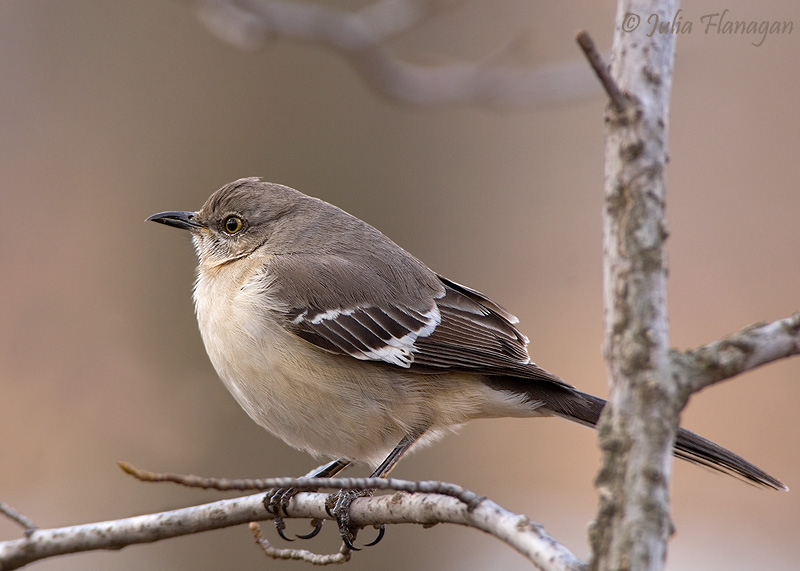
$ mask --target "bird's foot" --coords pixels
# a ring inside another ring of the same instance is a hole
[[[263,503],[266,510],[274,516],[274,521],[276,529],[280,537],[287,541],[292,541],[295,539],[287,537],[284,531],[286,527],[284,516],[288,515],[287,509],[289,502],[295,495],[301,491],[294,488],[279,488],[268,491],[264,498]],[[324,520],[312,519],[311,524],[313,527],[312,531],[307,534],[297,535],[297,538],[304,539],[310,539],[316,536],[322,528]]]
[[[336,518],[338,524],[340,535],[346,547],[354,551],[360,550],[360,548],[354,547],[354,543],[358,529],[354,527],[350,524],[350,510],[352,502],[359,497],[371,497],[375,491],[370,489],[368,490],[340,490],[339,492],[329,495],[326,501],[326,511],[332,517]],[[383,538],[385,531],[384,525],[380,525],[377,538],[364,546],[368,547],[375,545]]]

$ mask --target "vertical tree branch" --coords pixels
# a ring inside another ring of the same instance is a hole
[[[629,101],[622,111],[611,105],[607,111],[605,168],[604,249],[605,354],[611,394],[600,424],[600,445],[604,452],[603,464],[596,480],[601,506],[592,532],[593,570],[662,569],[665,560],[667,540],[671,532],[668,492],[672,447],[685,398],[671,379],[666,301],[667,264],[665,242],[667,234],[664,221],[664,169],[667,158],[667,123],[675,40],[672,34],[645,35],[644,27],[628,33],[626,21],[633,14],[645,21],[650,17],[665,22],[672,19],[677,8],[677,0],[656,3],[639,0],[619,0],[612,51],[611,75]]]

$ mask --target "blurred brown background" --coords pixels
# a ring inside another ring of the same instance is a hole
[[[150,0],[138,2],[3,0],[0,4],[0,288],[0,498],[47,527],[111,519],[214,500],[221,495],[136,483],[115,468],[121,458],[145,468],[234,477],[300,475],[316,463],[254,426],[216,379],[197,333],[190,297],[194,260],[188,237],[142,220],[158,210],[199,208],[211,191],[238,177],[258,175],[326,199],[371,222],[442,274],[492,295],[521,318],[535,361],[588,391],[606,395],[602,349],[601,279],[602,95],[526,109],[495,111],[468,106],[417,108],[390,102],[372,92],[338,55],[314,46],[277,40],[255,51],[241,51],[217,39],[196,19],[190,3]],[[800,21],[800,5],[790,0],[750,3],[695,1],[683,14],[697,25],[691,36],[680,36],[673,98],[668,193],[672,343],[681,348],[697,346],[756,321],[780,318],[798,309],[800,180],[799,29],[754,47],[750,38],[701,34],[699,16],[729,8],[733,18]],[[748,457],[795,488],[788,494],[764,491],[683,463],[676,464],[672,496],[677,533],[671,544],[669,569],[796,569],[800,553],[800,454],[800,359],[766,367],[695,397],[685,415],[684,424]],[[592,483],[599,462],[593,432],[559,420],[480,421],[400,464],[396,477],[456,481],[544,524],[547,530],[581,556],[588,555],[586,531],[597,505]],[[517,1],[467,3],[464,8],[443,14],[394,44],[406,57],[480,58],[515,33],[528,30],[532,59],[543,64],[581,59],[573,38],[577,28],[588,28],[603,49],[609,47],[614,5],[587,1],[565,4]],[[268,561],[253,545],[247,528],[239,528],[107,553],[76,555],[40,563],[36,569],[300,569],[304,563]],[[349,569],[528,569],[522,557],[474,529],[394,526],[380,545],[356,554]],[[294,547],[336,549],[332,525],[323,539]],[[0,538],[18,537],[19,529],[0,518]],[[290,522],[290,531],[305,532],[302,522]]]

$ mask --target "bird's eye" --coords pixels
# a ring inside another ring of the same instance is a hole
[[[240,217],[234,216],[230,216],[224,220],[223,226],[225,231],[230,235],[234,235],[242,230],[244,226],[243,222]]]

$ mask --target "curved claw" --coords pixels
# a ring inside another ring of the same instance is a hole
[[[280,516],[275,516],[275,525],[278,535],[283,539],[290,542],[295,540],[286,536],[284,532],[285,526],[286,528],[283,518]]]
[[[314,529],[307,534],[297,534],[296,537],[300,539],[310,539],[315,537],[321,530],[323,526],[324,520],[313,519],[312,522],[314,525]]]
[[[378,529],[379,531],[378,535],[375,540],[369,543],[365,544],[365,547],[370,547],[375,545],[379,543],[383,538],[385,534],[386,529],[384,524],[381,524]]]
[[[287,506],[290,499],[297,493],[292,487],[287,489],[276,489],[272,490],[266,494],[263,500],[263,504],[267,512],[273,515],[276,529],[279,536],[286,541],[291,542],[295,539],[287,536],[284,531],[286,527],[283,516],[288,515],[287,510]]]
[[[341,535],[343,542],[347,548],[353,551],[360,551],[361,549],[354,546],[352,542],[349,537],[349,534],[345,532],[342,532]]]

